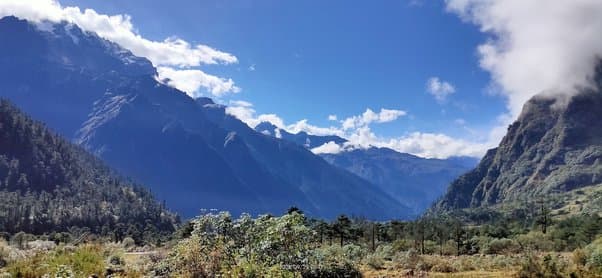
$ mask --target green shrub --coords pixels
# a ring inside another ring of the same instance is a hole
[[[598,248],[593,250],[589,257],[587,261],[587,265],[593,270],[599,273],[602,273],[602,248]]]
[[[379,254],[375,253],[371,254],[369,254],[365,259],[365,263],[370,267],[377,270],[385,268],[384,267],[385,261],[383,257]]]
[[[518,252],[520,249],[519,245],[513,240],[505,238],[499,239],[495,238],[483,245],[483,251],[487,254],[510,254]]]
[[[602,274],[602,237],[601,237],[585,247],[584,251],[587,255],[586,266],[589,270],[597,274]]]
[[[130,237],[126,237],[122,240],[121,244],[123,248],[127,249],[131,249],[135,247],[136,245],[136,243],[134,239]]]
[[[405,252],[400,252],[395,255],[393,259],[393,262],[399,267],[405,269],[416,269],[418,264],[421,260],[421,256],[418,251],[412,248]]]
[[[36,239],[37,238],[33,235],[22,232],[19,232],[12,236],[10,240],[10,244],[17,247],[21,249],[25,249],[26,247],[27,242],[31,241]]]
[[[588,258],[588,255],[583,249],[579,248],[577,249],[575,249],[572,254],[572,260],[575,265],[580,266],[585,266],[587,262]]]
[[[431,271],[435,272],[450,273],[457,272],[458,270],[447,260],[439,258],[437,258],[430,264],[432,264]]]
[[[535,255],[531,254],[527,254],[523,259],[521,262],[520,269],[517,275],[521,278],[534,278],[543,277],[543,271],[542,266],[539,264],[538,260]]]
[[[356,262],[360,262],[362,258],[366,256],[366,251],[360,246],[352,244],[348,244],[344,246],[343,245],[342,252],[343,250],[344,259],[349,261]]]
[[[523,250],[553,251],[555,248],[555,244],[553,240],[551,240],[549,234],[544,234],[539,231],[533,231],[526,234],[523,234],[516,236],[516,242],[520,245]]]
[[[399,239],[395,241],[391,244],[391,245],[394,252],[408,251],[410,249],[414,246],[413,242],[409,240],[405,239]]]
[[[322,265],[315,267],[309,269],[302,272],[301,275],[304,278],[338,278],[342,277],[349,278],[358,278],[363,277],[361,273],[353,264],[349,263],[344,263],[340,264],[334,264]]]
[[[104,260],[102,246],[94,245],[85,245],[79,247],[74,250],[68,250],[61,248],[48,252],[39,253],[11,263],[6,267],[6,271],[10,273],[15,277],[41,277],[47,274],[57,277],[87,277],[93,274],[101,274],[104,270]],[[74,276],[64,276],[71,272]]]
[[[109,257],[108,263],[111,265],[119,266],[121,265],[125,265],[125,263],[124,259],[117,255],[113,255]]]
[[[75,277],[75,276],[72,270],[69,266],[63,265],[59,265],[57,268],[56,272],[55,277],[60,278],[70,278]]]
[[[561,278],[567,276],[562,272],[567,270],[568,265],[559,261],[558,258],[549,254],[546,255],[541,259],[534,255],[529,253],[523,259],[521,263],[521,267],[518,274],[522,278]]]

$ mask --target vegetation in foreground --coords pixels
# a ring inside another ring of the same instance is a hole
[[[475,277],[602,277],[602,221],[598,215],[577,215],[543,222],[539,216],[530,224],[516,218],[499,217],[478,225],[469,224],[451,217],[424,218],[410,222],[394,221],[383,223],[372,222],[359,218],[350,218],[343,215],[331,222],[306,218],[298,209],[293,209],[281,216],[262,215],[255,218],[245,214],[235,219],[226,212],[205,213],[180,227],[170,242],[162,246],[137,246],[133,239],[127,237],[119,243],[112,243],[109,238],[98,237],[80,242],[64,241],[47,236],[35,236],[22,233],[15,234],[0,244],[0,277],[87,277],[93,275],[100,277],[138,277],[147,276],[170,277],[322,277],[403,277],[412,276]]]

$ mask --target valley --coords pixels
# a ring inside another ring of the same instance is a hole
[[[602,51],[596,38],[602,27],[602,5],[592,0],[569,2],[447,0],[442,2],[378,3],[364,6],[346,2],[318,3],[186,1],[176,4],[62,1],[54,0],[0,0],[0,277],[308,277],[518,277],[523,278],[602,277]],[[127,11],[142,19],[135,25]],[[198,42],[208,41],[228,52]]]

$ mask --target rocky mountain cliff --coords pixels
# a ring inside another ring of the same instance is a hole
[[[462,176],[453,182],[445,195],[436,205],[434,209],[452,209],[485,206],[513,200],[526,199],[543,194],[567,192],[579,188],[602,184],[602,94],[600,90],[601,68],[597,68],[597,89],[581,89],[580,93],[570,98],[537,96],[526,103],[520,116],[508,129],[507,133],[497,148],[489,150],[476,169]]]

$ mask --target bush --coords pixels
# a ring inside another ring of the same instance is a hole
[[[521,278],[530,278],[543,277],[543,271],[541,266],[538,262],[536,257],[532,254],[527,254],[521,263],[519,273],[518,271],[518,276]]]
[[[6,267],[6,271],[10,273],[15,277],[42,277],[47,274],[54,277],[87,277],[93,274],[101,274],[104,269],[104,262],[103,251],[101,247],[96,245],[85,245],[79,247],[73,251],[59,248],[49,252],[44,252],[33,255],[11,263]],[[74,274],[69,276],[68,273]]]
[[[398,253],[394,256],[393,261],[396,264],[401,268],[406,269],[416,269],[418,264],[421,260],[421,256],[418,251],[412,248],[406,252],[402,252]]]
[[[516,237],[516,242],[520,245],[523,250],[551,251],[555,249],[555,245],[554,241],[550,239],[548,234],[544,234],[539,231],[535,231],[525,234],[521,234]]]
[[[344,246],[343,245],[342,252],[343,250],[344,259],[350,261],[355,262],[359,262],[365,255],[366,257],[366,251],[360,246],[352,244],[348,244]]]
[[[70,278],[75,277],[75,276],[72,270],[69,266],[63,265],[59,265],[57,268],[56,272],[55,277],[68,278]]]
[[[394,252],[408,251],[409,250],[413,247],[413,242],[409,240],[403,239],[399,239],[395,241],[391,244],[391,245]]]
[[[577,249],[575,249],[572,254],[572,260],[575,265],[580,266],[585,266],[588,260],[588,255],[583,249],[579,248]]]
[[[567,270],[567,266],[559,262],[558,258],[553,256],[549,254],[545,255],[541,260],[536,256],[532,254],[527,254],[523,259],[521,263],[521,267],[519,271],[519,277],[524,278],[537,278],[541,277],[550,278],[561,278],[567,276],[562,273],[562,270]]]
[[[109,257],[108,263],[111,265],[117,266],[124,265],[125,263],[124,259],[117,255],[113,255]]]
[[[598,274],[602,274],[602,237],[596,240],[584,248],[584,252],[587,256],[586,263],[586,267],[591,271]]]
[[[451,273],[459,271],[447,260],[440,258],[436,258],[432,263],[431,271],[436,272],[447,273]]]
[[[258,276],[262,277],[283,276],[289,276],[293,273],[299,273],[310,268],[309,263],[315,261],[311,256],[319,256],[323,259],[329,259],[330,255],[343,259],[356,256],[361,258],[361,247],[348,246],[338,249],[315,252],[311,247],[315,234],[306,224],[305,216],[295,212],[278,217],[263,215],[255,219],[246,214],[237,219],[232,219],[228,213],[224,212],[218,214],[210,213],[203,215],[192,221],[193,229],[190,236],[180,241],[173,249],[165,263],[159,269],[160,273],[177,276],[208,277],[230,275],[233,269],[239,276]],[[327,254],[332,250],[335,254]]]
[[[35,241],[31,241],[26,243],[27,248],[35,252],[39,252],[48,251],[52,250],[56,248],[56,244],[52,241],[48,241],[36,240]]]
[[[519,245],[514,241],[510,239],[505,238],[499,239],[495,238],[484,245],[483,249],[484,253],[489,254],[511,254],[520,251]]]
[[[384,269],[385,260],[384,259],[380,254],[375,253],[367,256],[365,260],[365,263],[372,268],[377,270]]]
[[[11,245],[15,246],[21,249],[25,249],[26,247],[27,242],[34,240],[35,240],[35,236],[33,235],[22,232],[19,232],[12,236],[10,240]]]
[[[594,271],[602,274],[602,248],[598,248],[593,250],[589,257],[587,261],[587,266]]]
[[[123,248],[127,249],[131,249],[135,247],[136,245],[135,241],[134,239],[130,237],[127,237],[123,239],[121,244]]]
[[[301,276],[305,278],[338,278],[342,277],[349,278],[358,278],[363,277],[361,273],[353,264],[349,263],[345,263],[341,264],[334,264],[322,265],[317,267],[313,267],[301,273]]]

